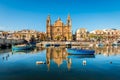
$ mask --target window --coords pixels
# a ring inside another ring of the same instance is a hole
[[[57,31],[60,31],[58,27]]]

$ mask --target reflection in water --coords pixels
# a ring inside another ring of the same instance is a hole
[[[69,71],[71,69],[72,59],[70,58],[68,58],[67,63],[67,67]]]
[[[62,64],[64,60],[66,61],[68,70],[70,70],[72,62],[72,59],[70,59],[74,57],[75,58],[81,58],[79,59],[84,58],[95,58],[95,55],[68,55],[68,53],[67,53],[65,48],[56,48],[48,47],[50,48],[46,48],[46,61],[48,69],[49,71],[50,69],[50,61],[53,60],[58,66],[58,67]],[[102,48],[96,48],[94,49],[96,53],[95,52],[96,56],[98,53],[98,55],[102,54],[106,56],[119,54],[120,52],[119,48],[117,47],[118,48],[114,47],[106,47]],[[87,63],[84,59],[83,64],[83,65],[87,65],[85,64]],[[87,49],[89,48],[85,48],[83,49]],[[112,62],[109,63],[112,64]]]
[[[94,48],[96,52],[96,54],[94,55],[68,55],[65,48],[53,48],[49,47],[51,48],[37,48],[27,53],[25,52],[16,52],[12,53],[11,51],[7,52],[6,53],[5,49],[3,53],[0,53],[0,68],[1,66],[0,73],[0,80],[40,80],[51,80],[52,77],[53,79],[54,80],[89,80],[87,79],[96,80],[119,80],[120,63],[119,58],[120,60],[120,55],[118,55],[120,52],[120,51],[119,47],[115,48],[111,47],[98,48]],[[40,64],[36,66],[36,61],[42,61],[46,63],[47,64]],[[105,54],[109,55],[108,57],[104,56]],[[88,48],[83,48],[86,49]],[[14,76],[16,77],[13,77]],[[93,77],[94,76],[96,77]]]
[[[46,51],[46,60],[48,68],[49,71],[50,67],[50,60],[53,60],[58,66],[58,67],[62,64],[63,60],[67,60],[67,57],[68,55],[65,49],[66,48],[47,48]]]
[[[9,58],[11,56],[17,53],[21,54],[25,53],[23,54],[27,54],[30,53],[28,54],[33,53],[31,54],[41,52],[45,50],[45,48],[36,48],[32,50],[29,50],[25,51],[27,50],[19,51],[13,51],[10,49],[8,49],[0,50],[0,59],[1,57],[3,61],[7,61]]]
[[[34,53],[32,54],[36,53],[41,52],[45,50],[45,48],[36,48],[32,50],[24,50],[16,51],[12,51],[12,53],[27,53],[25,54],[30,53]]]
[[[53,60],[58,66],[58,67],[62,64],[65,59],[66,63],[69,59],[67,59],[72,57],[72,56],[68,56],[68,53],[67,53],[65,48],[56,48],[48,47],[50,48],[46,48],[46,62],[49,70],[50,66],[50,60]],[[120,54],[120,47],[118,47],[106,46],[108,47],[100,48],[95,47],[94,49],[96,54],[101,55],[99,54],[103,54],[105,56],[115,55]],[[15,52],[11,52],[11,49],[0,50],[0,54],[2,58],[2,60],[8,60],[9,57],[14,54],[19,53],[27,53],[25,54],[30,53],[28,54],[33,53],[31,54],[41,52],[45,50],[45,48],[35,48],[34,50],[30,51],[25,51]],[[95,55],[81,55],[77,56],[79,55],[75,56],[73,55],[73,57],[80,58],[95,58]],[[70,69],[70,65],[72,64],[69,65],[67,62],[67,64]],[[86,47],[84,47],[84,49],[89,49]]]
[[[116,47],[109,46],[102,48],[95,48],[96,54],[102,54],[106,56],[115,55],[120,54],[120,47]]]

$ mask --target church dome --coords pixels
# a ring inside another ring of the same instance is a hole
[[[55,21],[54,26],[63,26],[63,23],[59,17],[57,21]]]

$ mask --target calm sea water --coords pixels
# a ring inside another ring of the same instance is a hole
[[[4,50],[0,50],[0,80],[120,80],[120,52],[119,48],[110,48],[94,49],[96,50],[96,54],[94,55],[72,55],[68,55],[65,48],[47,48],[45,49],[35,49],[34,51],[18,52],[14,52],[12,53],[10,49]],[[43,64],[36,64],[36,61],[42,61],[45,63]],[[86,64],[83,64],[84,61],[86,61]]]

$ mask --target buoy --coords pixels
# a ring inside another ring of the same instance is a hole
[[[86,65],[86,60],[83,60],[83,65]]]
[[[41,61],[36,61],[36,64],[45,64],[45,62]]]

